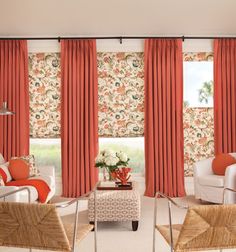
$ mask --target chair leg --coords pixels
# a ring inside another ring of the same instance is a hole
[[[157,210],[157,201],[155,196],[154,201],[154,215],[153,230],[153,252],[155,252],[156,235],[156,223],[157,215],[156,217],[157,213],[156,214]]]
[[[94,196],[94,251],[97,252],[98,248],[96,247],[98,247],[97,242],[97,191],[95,190],[97,190],[95,187]]]

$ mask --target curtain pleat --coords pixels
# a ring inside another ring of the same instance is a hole
[[[235,98],[236,94],[236,80],[235,76],[236,66],[236,39],[215,39],[214,42],[214,124],[215,150],[215,154],[223,153],[236,152],[236,104]]]
[[[13,40],[2,40],[0,43],[0,106],[2,106],[2,102],[6,101],[10,110],[14,111],[15,115],[6,116],[6,115],[0,116],[0,151],[7,161],[14,156],[28,155],[29,151],[29,95],[28,72],[28,60],[27,41]]]
[[[146,177],[146,187],[145,196],[154,196],[155,192],[159,191],[172,197],[185,196],[184,183],[183,139],[183,72],[182,49],[182,44],[181,40],[171,40],[149,39],[145,41],[145,155]]]
[[[98,177],[97,169],[95,167],[95,158],[97,154],[98,146],[98,86],[97,69],[96,40],[63,40],[61,44],[62,87],[62,116],[61,120],[62,124],[61,139],[62,137],[62,169],[63,195],[67,197],[78,197],[90,191],[97,181]]]

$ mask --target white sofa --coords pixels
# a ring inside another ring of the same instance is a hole
[[[41,179],[45,181],[48,185],[51,191],[50,192],[45,203],[49,201],[55,194],[55,170],[53,166],[40,166],[42,167],[38,167],[40,174],[39,176],[35,176],[28,179]],[[26,191],[21,191],[14,194],[10,195],[5,198],[6,201],[17,202],[28,202],[28,192]],[[0,196],[9,192],[12,192],[22,187],[18,186],[0,186]],[[37,202],[38,198],[38,193],[36,189],[32,186],[23,186],[29,188],[30,192],[31,202]],[[4,161],[0,153],[0,167],[2,166],[6,166],[9,164]],[[4,199],[0,199],[1,202]]]
[[[193,165],[194,171],[194,184],[195,198],[214,203],[218,203],[218,204],[223,202],[223,192],[224,188],[236,189],[236,164],[231,165],[226,168],[225,176],[215,175],[212,170],[212,162],[214,157],[208,159],[197,162]],[[231,192],[227,191],[225,195],[225,202],[229,204],[236,203],[236,193]],[[236,153],[230,153],[230,154],[236,158]]]

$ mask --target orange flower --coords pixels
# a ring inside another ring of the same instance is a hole
[[[121,86],[118,88],[117,87],[117,92],[121,94],[125,94],[125,86],[123,85]]]
[[[44,58],[44,53],[37,53],[36,56],[38,60],[43,60]]]
[[[200,138],[198,142],[200,143],[198,144],[205,144],[207,141],[207,137],[204,137]]]
[[[120,60],[124,59],[125,57],[125,53],[121,52],[120,52],[116,54],[117,58]]]
[[[45,92],[45,87],[43,85],[41,88],[40,86],[37,90],[37,92],[41,93],[41,94]]]
[[[117,124],[121,126],[125,126],[126,120],[119,120],[118,119]]]

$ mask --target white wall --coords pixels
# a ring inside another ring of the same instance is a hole
[[[97,51],[100,52],[143,52],[144,50],[144,40],[138,39],[133,39],[127,40],[123,39],[123,41],[121,45],[119,40],[97,40]],[[28,41],[29,52],[60,52],[60,43],[57,42],[59,41],[53,40],[46,40],[44,41],[35,40],[31,41]],[[183,51],[186,52],[209,52],[213,51],[213,42],[212,40],[208,40],[204,39],[206,40],[185,40],[183,43]]]

